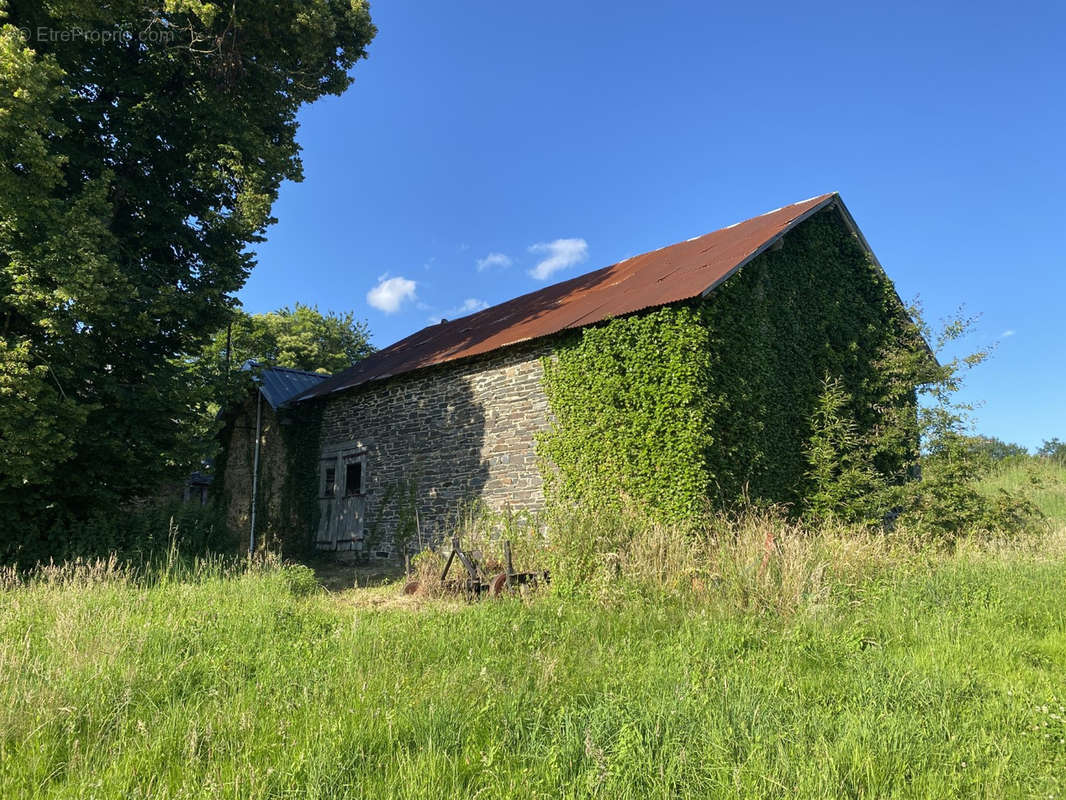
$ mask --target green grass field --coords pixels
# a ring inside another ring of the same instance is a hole
[[[988,491],[994,491],[998,489],[1024,493],[1031,498],[1041,511],[1057,524],[1066,524],[1066,467],[1041,459],[1011,460],[983,480],[980,484]]]
[[[1060,797],[1066,789],[1066,535],[1056,519],[1056,531],[1035,546],[961,548],[954,553],[871,559],[858,571],[810,561],[822,587],[785,612],[744,608],[715,590],[660,595],[634,589],[575,599],[555,595],[477,604],[397,598],[397,587],[314,592],[305,569],[280,567],[171,569],[148,580],[98,566],[6,583],[0,601],[0,798],[326,797],[652,797]]]

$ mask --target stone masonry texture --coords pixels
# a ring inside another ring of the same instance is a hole
[[[247,549],[249,535],[256,422],[256,394],[251,392],[228,425],[223,467],[224,484],[221,488],[228,528],[233,536],[235,549]],[[292,519],[282,521],[281,496],[288,469],[290,457],[279,429],[279,418],[265,400],[261,407],[261,428],[259,480],[257,502],[257,541],[261,547],[272,545],[281,528],[298,524]]]
[[[551,354],[551,340],[537,340],[464,361],[420,370],[343,392],[325,400],[320,445],[323,452],[343,446],[354,446],[366,452],[364,537],[369,534],[364,555],[374,558],[399,558],[403,555],[395,540],[400,511],[395,488],[385,504],[388,489],[413,480],[416,488],[416,503],[423,542],[434,543],[449,534],[460,514],[478,500],[491,511],[538,512],[544,507],[542,479],[535,450],[535,435],[549,427],[550,413],[542,385],[542,357]]]

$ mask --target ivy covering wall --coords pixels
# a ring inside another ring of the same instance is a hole
[[[318,463],[322,410],[319,404],[305,404],[298,407],[273,410],[265,400],[261,409],[261,436],[258,485],[256,495],[256,547],[278,550],[285,556],[302,556],[313,550],[313,538],[318,519]],[[224,512],[232,536],[230,546],[240,551],[248,548],[256,429],[256,394],[251,391],[233,411],[220,437],[221,445],[215,468],[216,501]]]
[[[281,489],[281,494],[275,528],[277,540],[284,555],[305,555],[314,552],[314,541],[319,520],[319,463],[323,405],[319,403],[307,403],[284,411],[288,424],[281,424],[281,436],[288,458],[288,466]]]
[[[622,317],[570,334],[545,364],[544,387],[556,421],[538,442],[549,501],[600,505],[636,504],[671,522],[691,519],[709,506],[726,507],[744,498],[799,504],[809,492],[807,451],[815,412],[827,376],[838,379],[850,399],[850,411],[861,431],[870,431],[890,418],[898,429],[879,437],[878,469],[892,480],[902,480],[913,458],[918,431],[907,429],[914,414],[887,413],[914,402],[913,391],[902,392],[880,365],[886,353],[912,339],[911,327],[890,281],[870,259],[835,211],[829,208],[801,224],[786,236],[781,247],[763,253],[716,289],[709,297]]]

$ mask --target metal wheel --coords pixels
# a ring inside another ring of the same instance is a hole
[[[507,573],[500,573],[492,578],[489,583],[489,592],[490,596],[495,597],[499,596],[507,591]]]

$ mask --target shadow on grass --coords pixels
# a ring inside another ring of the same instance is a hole
[[[402,566],[388,562],[365,564],[342,563],[330,558],[315,558],[306,562],[309,567],[313,569],[317,580],[324,588],[332,592],[342,591],[354,588],[364,588],[377,587],[388,584],[402,583],[404,579],[404,571]]]

